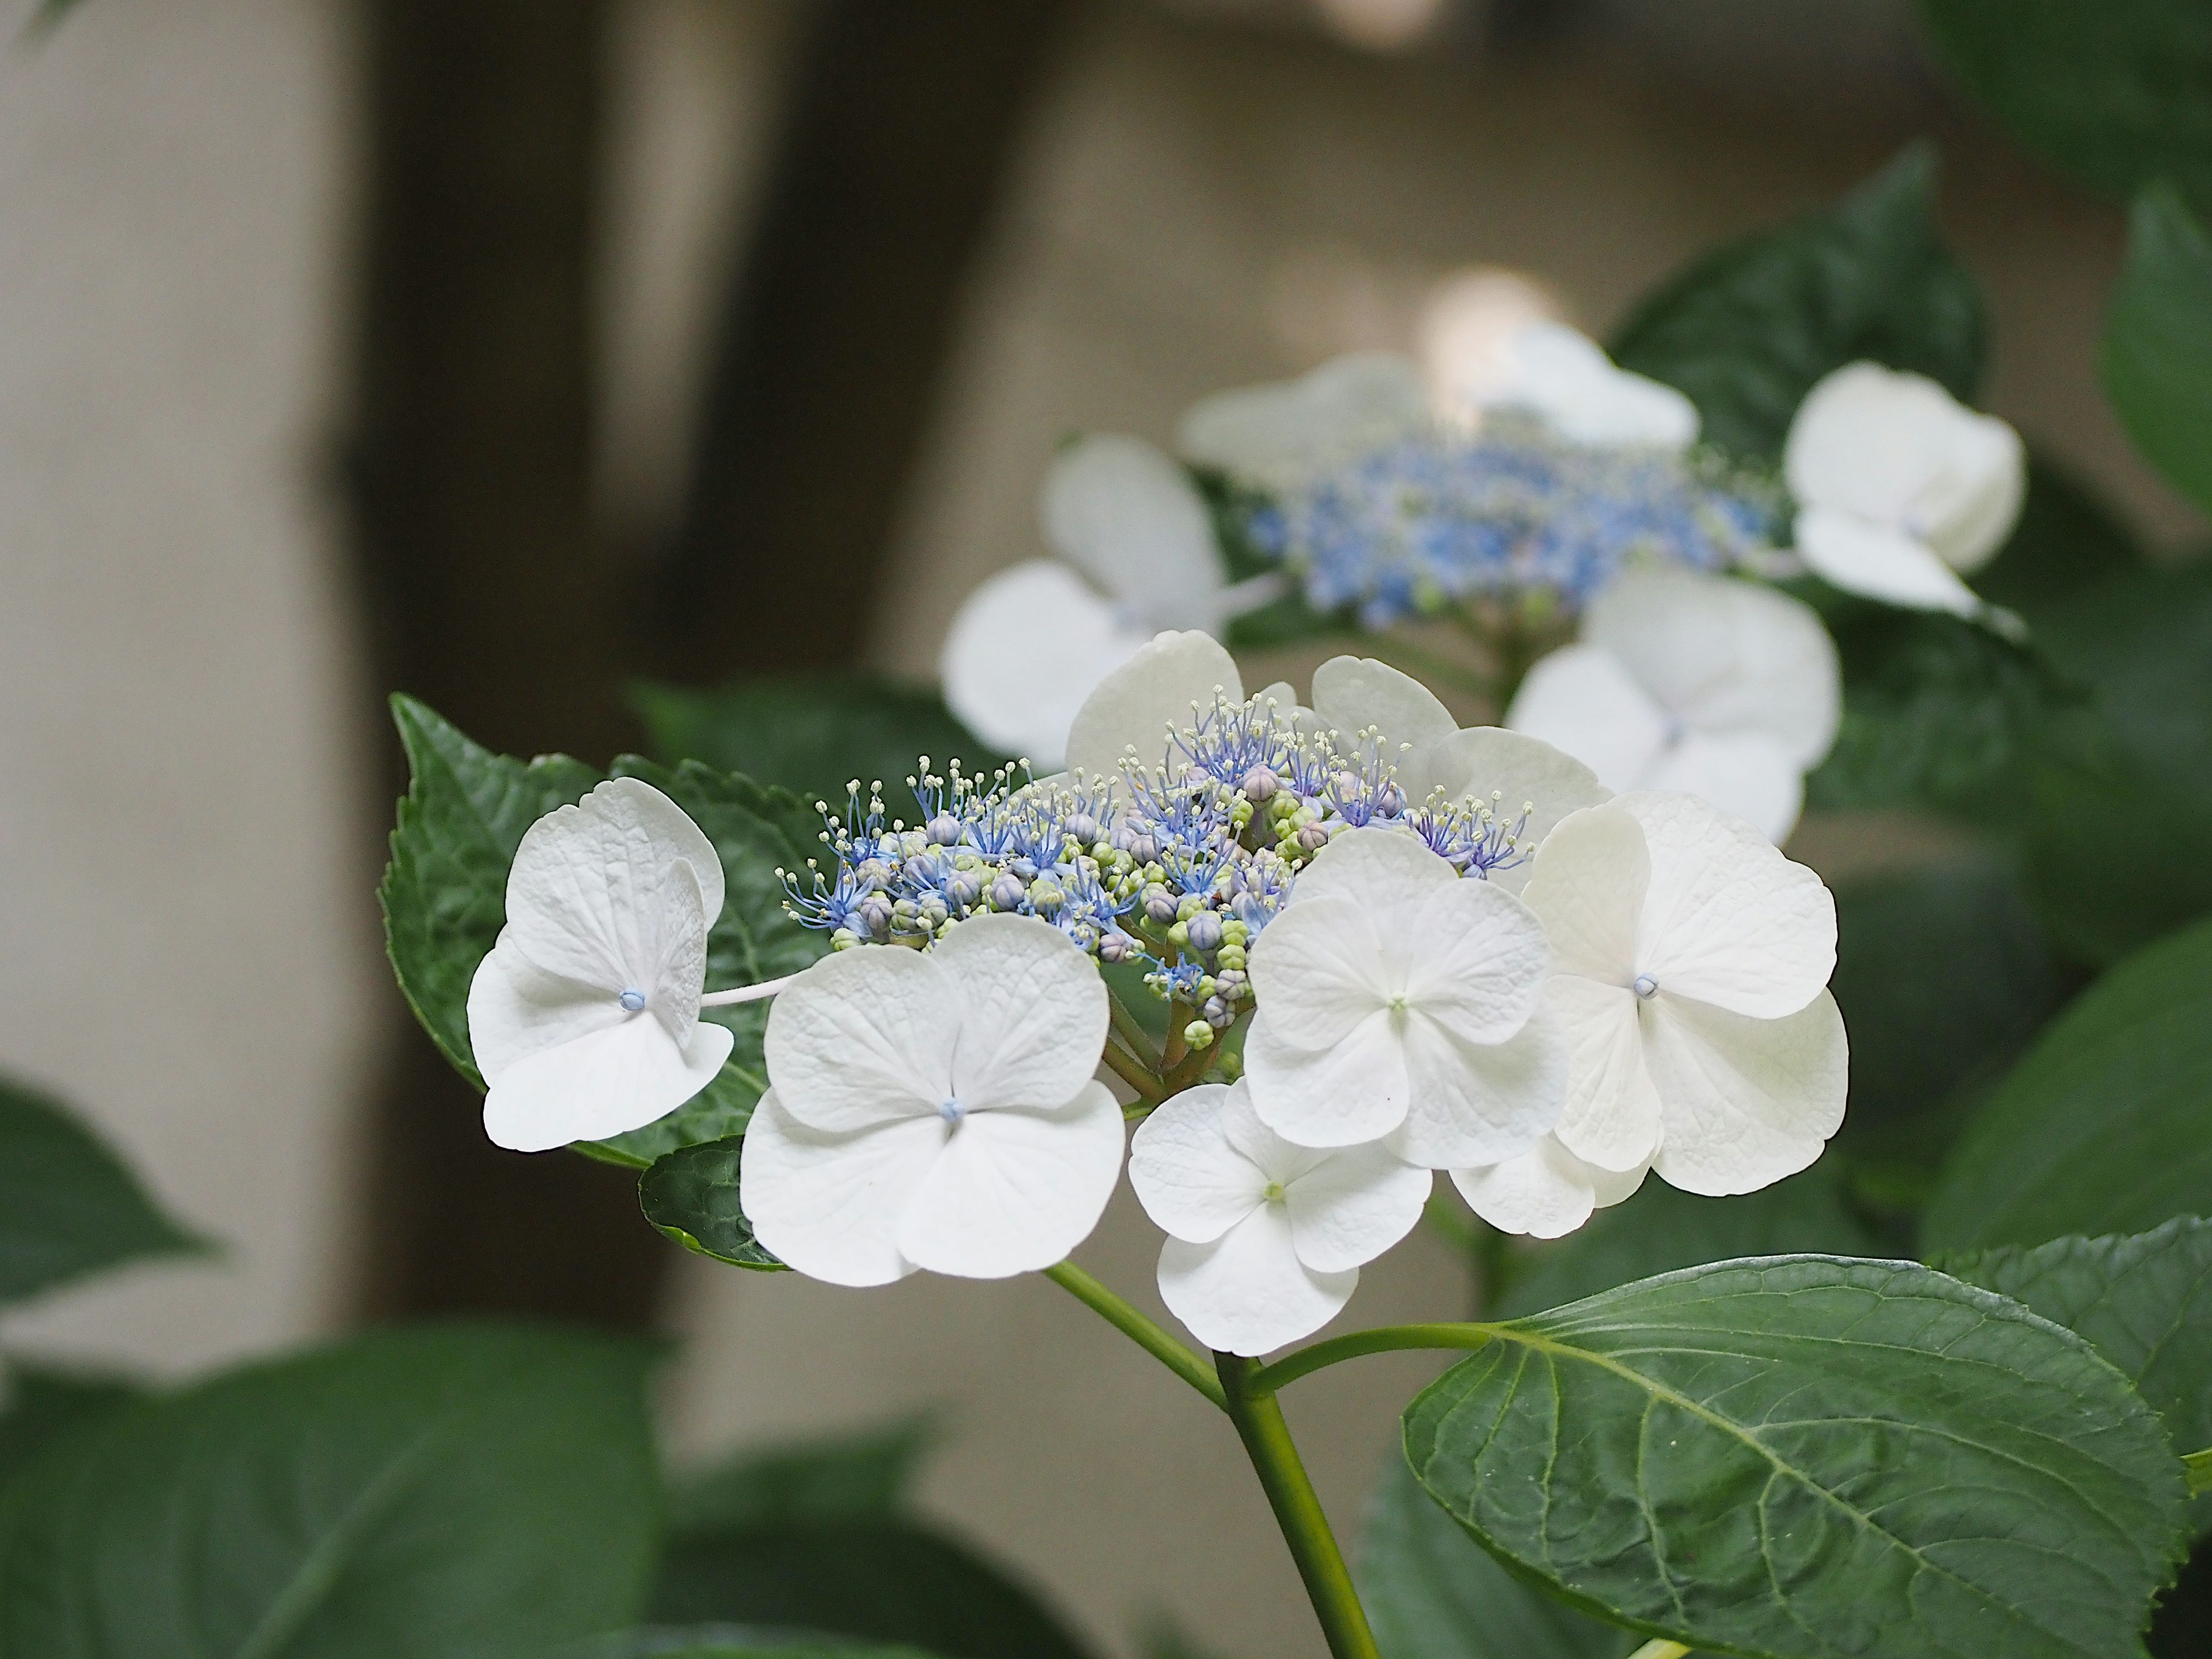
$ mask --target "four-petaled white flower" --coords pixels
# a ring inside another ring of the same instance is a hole
[[[500,1146],[532,1152],[626,1133],[664,1117],[708,1085],[730,1054],[734,1037],[726,1027],[699,1020],[708,932],[724,903],[724,874],[714,847],[690,818],[663,793],[636,779],[615,779],[540,819],[524,835],[507,877],[505,926],[471,981],[467,1008],[471,1049],[488,1088],[483,1119],[489,1137]]]
[[[1372,1144],[1339,1150],[1310,1149],[1288,1142],[1261,1122],[1242,1084],[1201,1086],[1176,1096],[1148,1116],[1132,1139],[1130,1182],[1149,1217],[1169,1235],[1159,1260],[1158,1285],[1166,1306],[1209,1348],[1249,1356],[1263,1353],[1316,1331],[1342,1309],[1357,1286],[1359,1267],[1392,1248],[1417,1224],[1431,1187],[1432,1175]]]
[[[1561,1031],[1540,1003],[1551,958],[1540,923],[1522,902],[1491,882],[1464,878],[1412,834],[1388,829],[1340,831],[1300,875],[1289,902],[1255,941],[1249,962],[1259,1010],[1247,1040],[1244,1065],[1259,1118],[1289,1140],[1310,1146],[1342,1146],[1379,1139],[1404,1160],[1433,1169],[1499,1163],[1529,1149],[1559,1117],[1568,1063]]]
[[[1575,329],[1554,321],[1540,321],[1525,325],[1501,340],[1491,361],[1440,390],[1446,402],[1477,412],[1512,408],[1535,416],[1565,441],[1590,447],[1635,447],[1680,453],[1696,441],[1700,421],[1694,404],[1676,388],[1616,367],[1599,346]]]
[[[1108,993],[1091,961],[1056,928],[1030,917],[993,914],[959,922],[927,952],[868,945],[829,956],[805,971],[777,997],[766,1031],[769,1082],[745,1135],[739,1200],[760,1241],[793,1269],[848,1286],[884,1284],[920,1268],[966,1277],[997,1279],[1057,1263],[1094,1228],[1118,1177],[1123,1147],[1122,1115],[1111,1093],[1093,1078],[1109,1026]]]
[[[1177,447],[1188,459],[1262,489],[1286,491],[1420,430],[1431,418],[1430,396],[1420,371],[1411,360],[1395,353],[1370,352],[1340,356],[1299,378],[1215,393],[1188,410],[1177,428]]]
[[[1983,566],[2003,544],[2020,513],[2025,486],[2024,453],[2019,436],[2006,422],[1963,407],[1931,379],[1860,362],[1833,372],[1812,388],[1793,420],[1784,451],[1784,477],[1799,505],[1793,539],[1807,566],[1838,588],[1902,606],[1975,616],[1987,608],[1960,577]]]
[[[1756,1190],[1810,1165],[1842,1121],[1849,1054],[1842,1018],[1826,986],[1836,962],[1833,900],[1814,872],[1789,860],[1755,830],[1686,794],[1632,793],[1569,817],[1544,842],[1524,897],[1547,932],[1557,967],[1545,999],[1567,1034],[1571,1054],[1566,1103],[1554,1132],[1563,1149],[1600,1171],[1629,1174],[1648,1164],[1673,1186],[1715,1196]]]
[[[957,611],[941,650],[940,672],[946,704],[979,736],[1004,751],[1024,755],[1045,770],[1060,766],[1070,725],[1083,701],[1110,671],[1133,656],[1160,628],[1218,630],[1232,605],[1206,505],[1180,466],[1158,449],[1133,437],[1102,433],[1079,440],[1058,455],[1046,476],[1041,501],[1044,534],[1060,561],[1034,560],[1012,566],[980,584]]]
[[[1642,568],[1626,572],[1596,599],[1585,615],[1580,641],[1547,655],[1528,672],[1507,714],[1510,727],[1547,741],[1587,763],[1602,783],[1615,790],[1646,789],[1692,793],[1779,842],[1792,830],[1802,810],[1804,773],[1826,757],[1840,719],[1841,672],[1833,642],[1809,606],[1754,583],[1673,568]]]

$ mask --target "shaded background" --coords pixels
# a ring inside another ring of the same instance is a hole
[[[1871,0],[1498,0],[1487,7],[1389,0],[86,0],[54,31],[0,58],[0,1066],[80,1103],[179,1212],[232,1246],[217,1264],[146,1267],[7,1322],[9,1346],[179,1372],[374,1316],[494,1307],[665,1327],[686,1339],[665,1396],[678,1452],[933,1409],[946,1444],[923,1483],[925,1505],[1027,1568],[1109,1647],[1166,1612],[1234,1656],[1318,1652],[1296,1581],[1233,1441],[1206,1410],[1049,1285],[918,1280],[866,1293],[722,1270],[665,1247],[635,1218],[632,1181],[574,1158],[499,1155],[482,1143],[473,1099],[410,1024],[381,961],[372,891],[400,767],[380,700],[404,687],[499,749],[605,756],[636,739],[618,690],[639,673],[697,683],[793,667],[866,665],[923,679],[952,610],[974,580],[1036,550],[1035,486],[1059,438],[1102,426],[1163,438],[1193,398],[1363,346],[1414,346],[1441,282],[1475,264],[1518,268],[1598,333],[1649,283],[1718,238],[1826,201],[1921,133],[1942,145],[1946,229],[1992,304],[1991,405],[2169,548],[2203,528],[2133,458],[2094,385],[2096,325],[2121,250],[2120,217],[2025,160],[1945,91],[1903,6]],[[1347,1529],[1424,1358],[1333,1370],[1290,1401],[1322,1493]],[[1368,1273],[1363,1318],[1433,1316],[1465,1296],[1460,1264],[1424,1234]],[[1828,872],[1915,857],[1933,837],[1910,822],[1813,820],[1792,849]],[[1147,1300],[1156,1237],[1124,1195],[1083,1259]]]

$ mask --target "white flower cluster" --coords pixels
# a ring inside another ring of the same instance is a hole
[[[1249,950],[1253,1015],[1238,1075],[1204,1053],[1125,1114],[1142,1118],[1128,1156],[1137,1199],[1167,1234],[1158,1278],[1167,1305],[1210,1347],[1259,1354],[1308,1334],[1344,1307],[1364,1266],[1405,1237],[1443,1170],[1477,1212],[1504,1230],[1555,1237],[1634,1191],[1648,1172],[1701,1194],[1749,1192],[1810,1164],[1842,1119],[1845,1034],[1825,986],[1835,960],[1835,912],[1825,887],[1753,828],[1684,793],[1607,793],[1583,767],[1526,736],[1456,726],[1424,689],[1393,670],[1344,659],[1316,678],[1325,715],[1380,732],[1435,799],[1476,800],[1505,787],[1532,803],[1517,832],[1525,857],[1494,874],[1456,866],[1407,827],[1337,825]],[[786,983],[702,995],[706,939],[722,896],[712,848],[675,805],[641,782],[613,782],[532,828],[509,877],[507,930],[477,975],[470,1010],[494,1139],[527,1148],[641,1126],[703,1087],[730,1048],[727,1031],[698,1018],[702,1006],[779,991],[766,1030],[769,1083],[746,1136],[739,1199],[761,1242],[798,1271],[843,1285],[881,1285],[919,1269],[990,1279],[1051,1267],[1091,1232],[1119,1179],[1125,1110],[1097,1074],[1109,1039],[1110,996],[1096,965],[1064,931],[1034,915],[981,912],[936,930],[923,950],[872,945],[834,953]],[[1103,684],[1073,721],[1085,751],[1158,763],[1164,720],[1195,713],[1193,670],[1218,665],[1213,698],[1243,700],[1224,653],[1192,633],[1165,636]]]

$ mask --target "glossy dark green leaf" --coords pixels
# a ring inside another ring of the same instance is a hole
[[[2141,1631],[2179,1554],[2184,1511],[2182,1474],[2161,1424],[2118,1373],[2079,1339],[2003,1299],[1915,1264],[1787,1256],[1685,1270],[1500,1327],[1497,1338],[1419,1395],[1404,1418],[1407,1455],[1425,1487],[1494,1552],[1605,1617],[1657,1637],[1786,1659],[1855,1653],[1910,1659],[2002,1653],[2009,1659],[2139,1659]]]
[[[1811,1252],[1843,1255],[1874,1254],[1875,1239],[1847,1204],[1838,1165],[1826,1158],[1806,1171],[1753,1194],[1723,1199],[1686,1194],[1653,1176],[1628,1201],[1598,1212],[1581,1230],[1556,1243],[1531,1246],[1500,1303],[1499,1311],[1511,1315],[1536,1312],[1661,1273],[1733,1258]]]
[[[1916,145],[1832,207],[1723,246],[1668,280],[1640,303],[1613,338],[1611,353],[1623,367],[1676,386],[1698,404],[1706,440],[1745,458],[1778,457],[1791,419],[1807,392],[1832,369],[1865,359],[1929,375],[1966,399],[1980,376],[1985,328],[1975,286],[1941,245],[1933,215],[1934,155]]]
[[[2195,192],[2212,191],[2212,16],[2189,0],[1922,0],[1922,13],[1942,56],[1960,80],[2022,143],[2065,172],[2123,198],[2150,179],[2171,178]]]
[[[1084,1649],[1033,1592],[963,1545],[918,1522],[888,1518],[810,1522],[787,1519],[757,1527],[686,1532],[669,1544],[653,1607],[654,1618],[671,1624],[718,1620],[820,1631],[874,1642],[910,1644],[950,1659],[1081,1659]]]
[[[2067,1008],[1984,1103],[1953,1152],[1924,1218],[1924,1239],[1930,1250],[1960,1251],[2001,1244],[2033,1245],[2057,1237],[2150,1231],[2176,1215],[2212,1212],[2212,928],[2207,921],[2146,950],[2109,973]]]
[[[932,1437],[927,1419],[915,1419],[849,1435],[749,1450],[727,1462],[689,1476],[672,1488],[669,1504],[671,1530],[678,1534],[771,1526],[779,1522],[818,1522],[890,1517],[902,1510]]]
[[[1354,1576],[1382,1659],[1622,1659],[1639,1644],[1640,1638],[1581,1611],[1503,1567],[1421,1487],[1401,1456],[1394,1452],[1369,1502]]]
[[[941,775],[955,758],[970,773],[987,773],[1006,760],[961,725],[934,691],[860,675],[811,675],[745,682],[704,691],[653,684],[635,687],[631,699],[647,724],[651,750],[670,764],[684,759],[790,789],[806,802],[826,798],[834,806],[845,800],[848,781],[884,782],[886,799],[905,802],[904,781],[925,754]]]
[[[90,1431],[143,1396],[137,1385],[118,1377],[11,1363],[4,1371],[4,1402],[0,1404],[0,1487],[70,1437]]]
[[[757,1241],[740,1206],[738,1195],[742,1134],[679,1148],[659,1157],[640,1177],[640,1204],[644,1215],[660,1232],[692,1251],[734,1266],[760,1271],[784,1271],[785,1265]]]
[[[2107,395],[2138,448],[2174,485],[2203,506],[2212,507],[2212,238],[2172,191],[2161,185],[2146,191],[2133,206],[2126,261],[2108,312],[2103,348],[2102,374]],[[2212,117],[2212,88],[2207,88],[2206,109]]]
[[[2148,1233],[2089,1238],[2071,1236],[2031,1248],[2012,1247],[1940,1259],[1934,1264],[1950,1274],[2012,1298],[2082,1336],[2134,1383],[2141,1395],[2161,1417],[2179,1453],[2212,1446],[2212,1221],[2182,1216]],[[2212,1499],[2198,1498],[2199,1523],[2212,1517]]]
[[[652,1570],[659,1490],[643,1391],[654,1350],[634,1340],[547,1329],[454,1327],[380,1334],[234,1373],[131,1409],[0,1497],[0,1656],[27,1659],[536,1659],[548,1648],[634,1622]]]
[[[55,1102],[16,1085],[0,1081],[0,1306],[137,1259],[198,1252],[207,1247],[161,1212],[123,1163],[71,1113]]]

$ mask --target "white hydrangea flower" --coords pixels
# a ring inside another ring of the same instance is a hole
[[[1449,801],[1496,799],[1498,812],[1510,823],[1528,811],[1518,841],[1531,852],[1552,827],[1573,811],[1606,800],[1610,793],[1584,763],[1538,738],[1493,726],[1462,728],[1447,707],[1418,680],[1377,659],[1340,655],[1316,668],[1312,681],[1312,713],[1322,726],[1350,738],[1364,730],[1377,730],[1395,749],[1398,782],[1409,800],[1419,804],[1439,793]],[[1519,892],[1533,867],[1525,859],[1493,872],[1488,879],[1509,891]]]
[[[998,1279],[1059,1262],[1093,1229],[1117,1180],[1124,1144],[1121,1109],[1107,1087],[1093,1079],[1109,1023],[1108,994],[1092,963],[1058,930],[1032,917],[991,914],[949,927],[928,952],[867,946],[832,954],[805,970],[778,996],[765,1033],[769,1082],[745,1135],[739,1201],[761,1242],[796,1271],[842,1285],[884,1285],[920,1268],[964,1277]]]
[[[1540,1003],[1551,959],[1541,925],[1522,901],[1487,881],[1465,879],[1414,836],[1392,830],[1340,831],[1301,873],[1288,904],[1258,937],[1249,959],[1259,1007],[1244,1049],[1247,1077],[1260,1119],[1291,1141],[1315,1147],[1342,1146],[1381,1139],[1394,1154],[1431,1169],[1499,1163],[1529,1149],[1558,1119],[1567,1074],[1562,1035]]]
[[[1688,792],[1757,826],[1776,842],[1786,838],[1802,811],[1804,773],[1826,757],[1840,720],[1841,677],[1835,647],[1817,616],[1800,601],[1758,584],[1674,568],[1653,568],[1625,572],[1589,607],[1579,641],[1546,656],[1528,673],[1507,714],[1509,726],[1550,743],[1588,764],[1610,788]]]
[[[1595,447],[1644,447],[1680,453],[1695,442],[1701,424],[1694,404],[1674,387],[1616,367],[1598,345],[1574,328],[1548,319],[1528,324],[1502,339],[1490,360],[1441,390],[1449,405],[1476,412],[1514,408],[1534,415],[1568,442]]]
[[[699,1020],[708,933],[724,902],[724,872],[712,844],[684,811],[661,792],[636,779],[615,779],[540,819],[523,836],[507,878],[505,927],[471,981],[467,1009],[471,1049],[487,1086],[484,1127],[497,1146],[531,1152],[623,1133],[662,1118],[708,1086],[728,1057],[734,1040],[728,1028]]]
[[[1168,1101],[1148,1117],[1132,1138],[1131,1183],[1150,1218],[1169,1235],[1158,1264],[1158,1285],[1167,1307],[1209,1348],[1248,1356],[1261,1354],[1312,1333],[1342,1309],[1358,1285],[1359,1267],[1389,1249],[1416,1225],[1431,1187],[1431,1172],[1395,1158],[1377,1144],[1324,1151],[1296,1146],[1266,1127],[1253,1109],[1247,1084],[1195,1087]]]
[[[1547,932],[1557,965],[1545,999],[1568,1035],[1571,1054],[1566,1104],[1554,1131],[1564,1150],[1601,1171],[1634,1172],[1647,1164],[1674,1187],[1711,1196],[1754,1191],[1810,1165],[1843,1120],[1849,1054],[1843,1020],[1826,985],[1836,962],[1833,900],[1815,873],[1786,859],[1753,828],[1686,794],[1632,793],[1570,817],[1544,842],[1524,897]]]
[[[1028,561],[999,573],[975,588],[956,615],[940,653],[940,676],[947,705],[977,735],[1006,752],[1024,755],[1046,769],[1060,765],[1069,726],[1084,700],[1108,673],[1133,655],[1159,628],[1218,630],[1232,603],[1206,503],[1177,463],[1133,436],[1103,433],[1081,439],[1061,451],[1047,474],[1040,501],[1044,534],[1060,559]]]
[[[1140,768],[1149,772],[1164,765],[1170,746],[1170,729],[1188,727],[1195,708],[1211,708],[1218,692],[1232,705],[1244,701],[1242,678],[1233,658],[1218,641],[1204,632],[1188,630],[1159,634],[1104,678],[1086,698],[1069,728],[1065,758],[1067,769],[1095,778],[1115,778],[1124,757],[1133,754]],[[1296,694],[1287,684],[1276,683],[1258,694],[1276,702],[1287,718],[1297,711]]]
[[[1976,616],[1986,608],[1960,577],[1978,568],[2002,546],[2019,515],[2025,490],[2025,454],[2018,434],[2004,421],[1966,409],[1934,380],[1863,361],[1832,372],[1812,388],[1793,420],[1784,451],[1784,477],[1799,505],[1794,540],[1808,567],[1838,588],[1902,606]]]
[[[1451,1181],[1479,1217],[1503,1231],[1548,1239],[1563,1237],[1583,1225],[1597,1208],[1610,1207],[1634,1194],[1650,1170],[1647,1163],[1626,1171],[1611,1171],[1577,1158],[1553,1134],[1547,1134],[1530,1152],[1501,1164],[1450,1170]]]
[[[1430,419],[1430,397],[1419,368],[1401,355],[1377,352],[1340,356],[1298,379],[1224,392],[1206,398],[1187,411],[1178,428],[1177,447],[1188,460],[1219,470],[1246,484],[1276,491],[1289,490],[1334,468],[1421,429]]]

